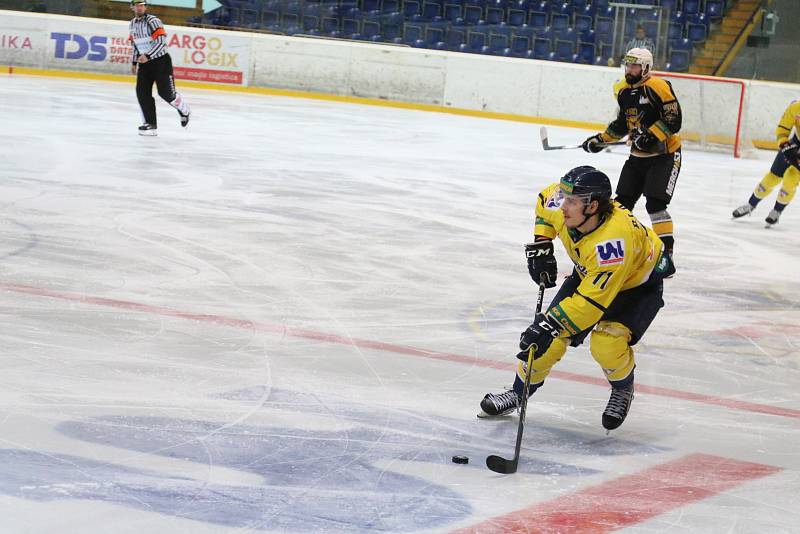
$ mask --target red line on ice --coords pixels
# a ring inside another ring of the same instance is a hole
[[[597,534],[615,531],[647,520],[664,513],[723,492],[748,481],[779,472],[779,468],[703,454],[693,454],[568,494],[456,531],[457,534],[526,533],[544,534],[587,533]]]
[[[46,297],[67,301],[124,309],[159,315],[279,334],[293,337],[397,353],[431,359],[455,362],[489,368],[512,371],[514,363],[483,359],[476,356],[470,356],[441,352],[382,342],[348,337],[318,331],[275,324],[233,318],[212,314],[196,314],[165,307],[107,298],[90,296],[24,285],[0,283],[0,290]],[[637,383],[637,392],[691,401],[739,410],[800,419],[800,410],[747,402],[737,400],[646,385]],[[553,370],[550,375],[553,378],[593,385],[608,387],[607,380],[579,374]]]

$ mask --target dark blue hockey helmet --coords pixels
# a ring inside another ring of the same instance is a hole
[[[560,188],[563,195],[568,196],[573,195],[578,196],[587,204],[594,200],[604,203],[610,201],[612,193],[610,180],[606,174],[592,166],[580,166],[572,169],[563,176],[560,181]]]

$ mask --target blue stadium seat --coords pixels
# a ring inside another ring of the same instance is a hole
[[[553,14],[561,14],[569,16],[572,11],[569,2],[553,2],[550,6],[550,12]]]
[[[699,14],[687,16],[687,20],[688,24],[700,24],[705,25],[708,30],[711,24],[710,20],[705,13],[699,13]]]
[[[594,28],[598,39],[605,42],[613,42],[614,24],[614,19],[607,18],[598,16],[595,20]]]
[[[596,43],[596,34],[594,30],[588,30],[579,33],[578,42],[590,43],[592,44]]]
[[[381,16],[381,34],[384,36],[385,40],[394,42],[396,39],[401,38],[403,29],[404,21],[400,13],[392,13]]]
[[[362,37],[363,40],[378,41],[383,40],[381,24],[378,17],[368,17],[363,20],[361,31]]]
[[[323,16],[321,19],[320,34],[325,35],[334,36],[335,33],[338,34],[339,30],[340,19],[336,17],[327,17]]]
[[[464,8],[464,23],[467,25],[471,25],[484,24],[483,4],[478,0],[466,0]]]
[[[458,51],[462,45],[467,42],[467,32],[466,28],[449,26],[446,31],[445,43],[448,49],[452,51]]]
[[[591,17],[586,15],[575,15],[575,21],[574,26],[576,30],[581,32],[593,29],[592,28],[595,20]]]
[[[669,42],[669,48],[670,52],[675,50],[679,50],[684,51],[690,54],[690,57],[693,50],[693,43],[687,38],[684,38],[675,40]]]
[[[440,21],[442,12],[442,3],[436,0],[425,0],[423,3],[421,17],[422,20],[431,22],[436,21]]]
[[[507,24],[514,26],[522,26],[527,24],[527,11],[510,7],[507,14]]]
[[[502,27],[497,27],[490,31],[488,43],[489,52],[494,55],[502,55],[506,56],[510,55],[510,32],[506,33],[501,31]],[[510,27],[504,27],[507,28],[510,30]]]
[[[407,22],[404,26],[402,39],[405,44],[418,47],[424,47],[425,27],[425,23],[411,23]]]
[[[687,38],[694,43],[702,43],[706,41],[707,37],[707,28],[704,24],[690,23],[687,26]]]
[[[596,56],[596,47],[594,43],[586,42],[579,42],[578,49],[578,62],[584,64],[592,64]]]
[[[671,40],[683,38],[684,25],[674,22],[670,22],[668,26],[668,34],[667,36],[668,40]]]
[[[241,14],[241,24],[248,27],[252,27],[258,23],[258,12],[253,9],[242,9]]]
[[[536,34],[534,29],[529,27],[522,27],[518,28],[514,28],[511,38],[511,55],[517,57],[532,57],[533,44]]]
[[[588,0],[571,0],[570,4],[572,13],[578,13],[582,12],[586,8],[588,4]]]
[[[499,24],[505,21],[506,5],[506,0],[490,0],[486,3],[485,12],[485,20],[487,24],[492,25]]]
[[[400,0],[381,0],[380,9],[381,13],[386,14],[396,13],[400,11]]]
[[[445,37],[445,29],[443,26],[435,25],[428,25],[425,30],[425,43],[427,48],[435,49],[446,50]]]
[[[681,72],[689,71],[688,70],[690,63],[690,55],[688,51],[682,50],[676,50],[674,49],[670,52],[667,70]]]
[[[467,43],[461,47],[461,51],[473,53],[488,53],[488,48],[487,44],[488,40],[488,28],[485,26],[478,26],[469,30],[467,34]]]
[[[377,14],[380,10],[380,0],[360,0],[359,4],[359,9],[363,12],[369,13],[373,13]]]
[[[341,37],[348,39],[358,39],[361,33],[361,28],[362,22],[360,18],[343,18],[342,20],[340,29],[341,33]]]
[[[320,28],[320,17],[318,16],[308,14],[304,14],[302,18],[301,28],[304,33],[315,34]]]
[[[572,56],[575,54],[576,44],[572,41],[559,39],[555,41],[555,47],[554,51],[556,55],[557,61],[571,61]]]
[[[552,51],[552,42],[550,39],[537,37],[534,40],[533,54],[536,59],[545,59],[549,56]]]
[[[564,29],[570,26],[570,16],[566,14],[553,14],[551,20],[550,26],[557,29]]]
[[[724,0],[706,0],[705,9],[705,13],[709,19],[713,22],[718,22],[722,20],[724,13]]]
[[[682,5],[682,11],[688,15],[692,15],[700,13],[700,0],[683,0]]]
[[[446,0],[443,7],[443,20],[450,22],[455,22],[463,18],[464,12],[464,0]]]
[[[678,7],[678,0],[661,0],[660,4],[662,8],[666,9],[669,13],[674,12]]]
[[[421,14],[421,2],[416,0],[404,0],[401,7],[401,13],[405,19],[410,19]]]
[[[547,20],[548,16],[547,13],[539,11],[530,11],[529,14],[529,18],[528,23],[531,27],[544,29],[547,25]]]

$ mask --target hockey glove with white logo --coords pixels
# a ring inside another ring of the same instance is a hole
[[[638,126],[631,134],[632,146],[638,150],[647,152],[653,150],[658,143],[658,138],[647,129]]]
[[[534,282],[538,284],[542,283],[547,288],[555,287],[557,274],[557,263],[553,253],[553,244],[551,240],[543,240],[533,243],[525,244],[525,250],[529,274]]]
[[[554,339],[558,337],[561,331],[560,325],[550,316],[539,313],[535,317],[534,322],[530,325],[526,331],[521,334],[519,347],[523,351],[516,355],[521,360],[527,362],[529,348],[535,345],[534,352],[534,359],[541,357],[548,349]]]
[[[800,163],[798,153],[800,149],[800,142],[798,142],[797,138],[794,137],[790,140],[785,142],[780,145],[780,151],[786,162],[790,165],[797,167]]]
[[[605,148],[605,142],[603,139],[602,134],[598,133],[586,139],[581,145],[584,151],[591,153],[597,153],[601,151]]]

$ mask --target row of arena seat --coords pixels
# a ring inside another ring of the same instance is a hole
[[[650,36],[656,36],[662,12],[644,7],[619,10],[608,4],[608,0],[570,0],[374,0],[220,0],[223,6],[192,22],[264,30],[291,35],[297,34],[401,44],[414,47],[593,64],[608,64],[618,15],[624,13],[623,41],[627,42],[640,24]],[[725,0],[635,0],[636,4],[644,6],[659,5],[670,9],[667,34],[667,69],[679,71],[689,70],[694,46],[706,40],[712,23],[717,22],[725,8]]]

